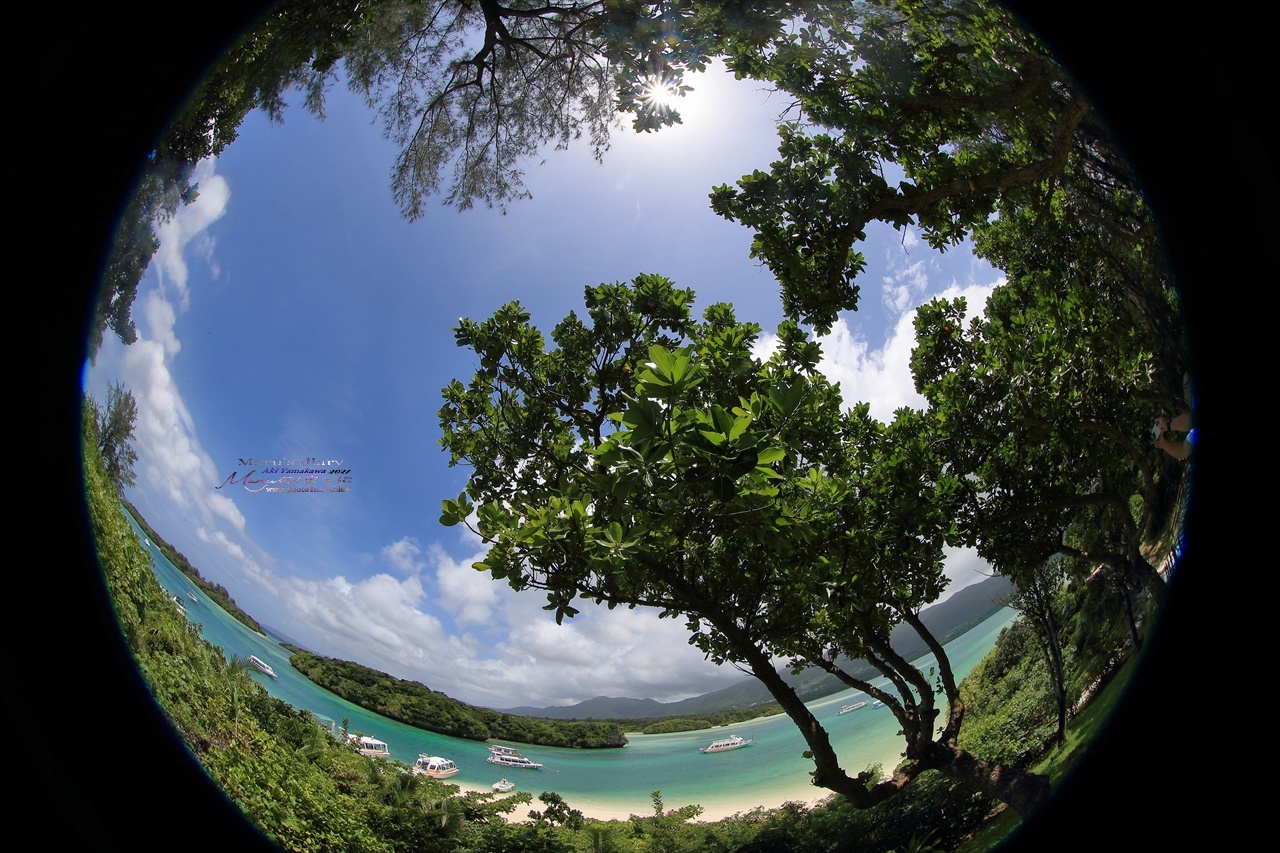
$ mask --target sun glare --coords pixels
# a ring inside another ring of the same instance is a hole
[[[676,84],[672,81],[659,78],[654,78],[646,83],[642,93],[643,103],[650,109],[675,109],[677,101],[680,97],[680,93]]]

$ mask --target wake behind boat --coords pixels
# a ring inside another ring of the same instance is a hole
[[[753,743],[753,738],[744,739],[735,735],[727,738],[714,741],[707,746],[698,750],[703,753],[712,753],[732,750],[747,746]]]
[[[253,666],[263,673],[273,678],[278,677],[270,666],[260,659],[253,655],[249,655],[247,661]]]

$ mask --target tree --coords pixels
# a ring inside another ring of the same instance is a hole
[[[392,194],[409,220],[420,217],[427,199],[443,192],[444,202],[466,210],[477,201],[500,207],[529,195],[523,183],[523,166],[550,143],[561,149],[585,134],[600,160],[619,114],[632,114],[635,130],[651,131],[680,122],[679,111],[653,96],[660,89],[682,94],[684,72],[702,70],[731,44],[765,44],[808,2],[789,0],[723,3],[616,0],[553,0],[543,3],[491,0],[322,0],[289,0],[274,5],[219,57],[148,153],[137,188],[125,208],[111,248],[90,330],[90,357],[96,355],[108,328],[126,345],[137,339],[130,312],[137,286],[158,246],[153,230],[199,193],[189,178],[198,161],[219,155],[236,137],[242,120],[254,109],[263,109],[272,120],[282,121],[288,94],[298,92],[306,109],[323,119],[326,90],[341,78],[377,111],[387,135],[401,147],[392,170]]]
[[[1163,582],[1140,552],[1142,534],[1163,516],[1175,472],[1144,436],[1156,414],[1181,410],[1179,383],[1188,366],[1178,315],[1178,300],[1139,181],[1080,91],[1040,42],[999,6],[968,0],[877,0],[858,4],[824,4],[808,11],[807,24],[763,46],[732,51],[728,63],[739,75],[768,80],[795,97],[800,119],[781,125],[778,161],[712,193],[712,209],[757,231],[751,249],[778,277],[787,314],[827,331],[841,310],[856,309],[862,257],[855,249],[870,222],[918,226],[936,249],[971,237],[977,253],[1007,273],[1009,283],[988,302],[986,322],[965,333],[962,309],[933,306],[919,313],[913,374],[943,435],[950,465],[972,486],[955,543],[973,545],[993,564],[1010,568],[1018,562],[1005,548],[1036,548],[1038,561],[1057,551],[1099,561],[1118,573],[1127,598],[1142,590],[1160,598]],[[1068,543],[1064,534],[1083,513],[1097,511],[1103,524],[1094,534]],[[1134,494],[1141,495],[1139,519],[1130,512]]]
[[[572,313],[553,329],[550,351],[518,302],[509,304],[481,323],[464,319],[455,331],[459,344],[475,351],[481,365],[468,385],[456,380],[445,389],[440,421],[451,462],[473,468],[464,494],[443,502],[442,524],[470,524],[490,547],[479,568],[519,589],[543,589],[558,622],[579,612],[575,601],[655,608],[661,617],[684,617],[694,644],[716,663],[729,663],[759,678],[803,733],[815,764],[814,781],[864,808],[891,797],[927,769],[937,769],[1026,812],[1049,793],[1046,778],[986,763],[955,746],[964,710],[945,652],[917,615],[943,591],[942,550],[962,488],[936,452],[926,417],[904,409],[887,425],[871,419],[866,403],[845,411],[838,390],[815,371],[821,351],[794,322],[781,326],[779,352],[763,364],[750,354],[760,327],[737,321],[727,304],[711,305],[696,322],[689,313],[694,294],[658,276],[641,275],[631,285],[605,284],[585,291],[590,326]],[[778,672],[777,662],[819,667],[888,704],[904,728],[907,760],[887,782],[844,771],[823,727]],[[937,658],[937,670],[926,675],[900,657],[889,643],[890,630],[901,621],[913,627]],[[866,659],[893,683],[892,690],[877,688],[840,668],[841,659]]]
[[[107,254],[89,334],[88,355],[95,358],[109,329],[127,346],[138,338],[130,312],[137,288],[159,245],[155,230],[198,196],[198,188],[190,181],[197,162],[220,154],[236,137],[241,122],[252,110],[262,108],[273,120],[282,120],[286,94],[295,87],[304,91],[308,105],[320,112],[322,82],[363,25],[367,4],[356,0],[286,0],[274,4],[218,57],[187,99],[176,106],[173,118],[141,160],[138,181],[125,204]]]
[[[958,504],[956,544],[970,545],[999,571],[1014,577],[1060,553],[1113,572],[1123,593],[1135,648],[1139,642],[1132,597],[1143,592],[1161,601],[1165,584],[1142,551],[1143,532],[1150,527],[1134,509],[1136,496],[1144,514],[1157,514],[1162,459],[1148,439],[1154,368],[1149,350],[1133,342],[1143,334],[1101,298],[1089,299],[1071,284],[1045,286],[1045,273],[1025,274],[1015,268],[1007,283],[990,296],[983,316],[966,325],[964,301],[936,301],[920,308],[916,318],[917,344],[911,363],[917,389],[928,401],[942,452],[966,486],[966,499]]]
[[[392,171],[392,191],[406,218],[419,218],[426,199],[444,191],[444,202],[466,210],[478,201],[505,209],[506,202],[530,196],[523,182],[523,165],[550,144],[559,149],[586,135],[598,161],[602,157],[619,114],[631,114],[636,131],[653,131],[680,121],[679,111],[654,96],[659,89],[683,95],[685,71],[705,70],[710,60],[738,42],[765,45],[808,3],[787,1],[714,3],[690,0],[645,3],[634,0],[553,0],[549,2],[436,0],[423,3],[380,3],[371,13],[370,22],[344,56],[347,83],[377,110],[387,135],[401,147]],[[452,178],[445,184],[442,176],[452,165]],[[310,94],[317,97],[323,89],[312,85]]]
[[[137,403],[131,392],[117,382],[109,386],[107,403],[104,409],[91,399],[86,402],[92,411],[97,447],[102,458],[107,475],[119,491],[136,483],[133,468],[138,456],[131,443],[137,416]]]
[[[1005,604],[1021,612],[1032,628],[1040,648],[1052,688],[1057,722],[1055,740],[1058,745],[1064,744],[1068,709],[1066,663],[1061,638],[1062,624],[1055,608],[1055,602],[1065,580],[1064,557],[1057,555],[1044,562],[1030,567],[1015,580],[1015,590]]]
[[[875,0],[844,4],[820,4],[806,12],[806,24],[761,46],[736,45],[727,60],[738,76],[770,82],[795,98],[799,119],[780,125],[779,161],[711,194],[715,212],[755,229],[752,251],[778,276],[788,314],[826,331],[841,310],[856,310],[863,257],[855,249],[871,222],[920,227],[931,246],[943,250],[1022,210],[1051,211],[1064,199],[1056,190],[1068,184],[1077,203],[1057,211],[1131,247],[1136,234],[1148,248],[1155,246],[1152,225],[1137,196],[1137,182],[1080,90],[1050,56],[1047,47],[997,4],[968,0]],[[1157,305],[1168,293],[1167,283],[1153,294],[1142,288],[1132,290],[1135,312]]]

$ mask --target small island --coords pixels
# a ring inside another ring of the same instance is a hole
[[[623,747],[628,743],[623,728],[614,721],[559,720],[511,715],[465,704],[418,682],[401,679],[356,663],[318,656],[292,645],[286,645],[293,654],[289,661],[294,668],[316,684],[365,709],[418,728],[444,735],[480,741],[492,738],[533,745],[591,749]]]

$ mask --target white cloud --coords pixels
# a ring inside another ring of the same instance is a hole
[[[198,194],[191,203],[180,205],[174,216],[156,229],[160,244],[152,263],[159,277],[162,289],[171,290],[177,298],[180,310],[185,310],[189,300],[188,286],[189,272],[186,257],[189,250],[209,262],[216,278],[217,268],[212,262],[213,241],[207,232],[209,226],[225,214],[230,197],[230,187],[224,177],[214,173],[215,165],[211,159],[200,162],[194,170],[192,181],[198,184]]]
[[[382,548],[381,556],[401,574],[408,576],[416,576],[422,571],[424,564],[416,558],[421,554],[421,549],[416,540],[411,537],[406,536]]]
[[[483,558],[483,551],[461,560],[453,560],[438,544],[431,548],[431,556],[436,566],[436,580],[440,593],[440,604],[454,615],[455,621],[462,625],[473,624],[484,625],[491,620],[494,605],[498,602],[498,584],[486,573],[482,573],[472,568],[472,564]]]

